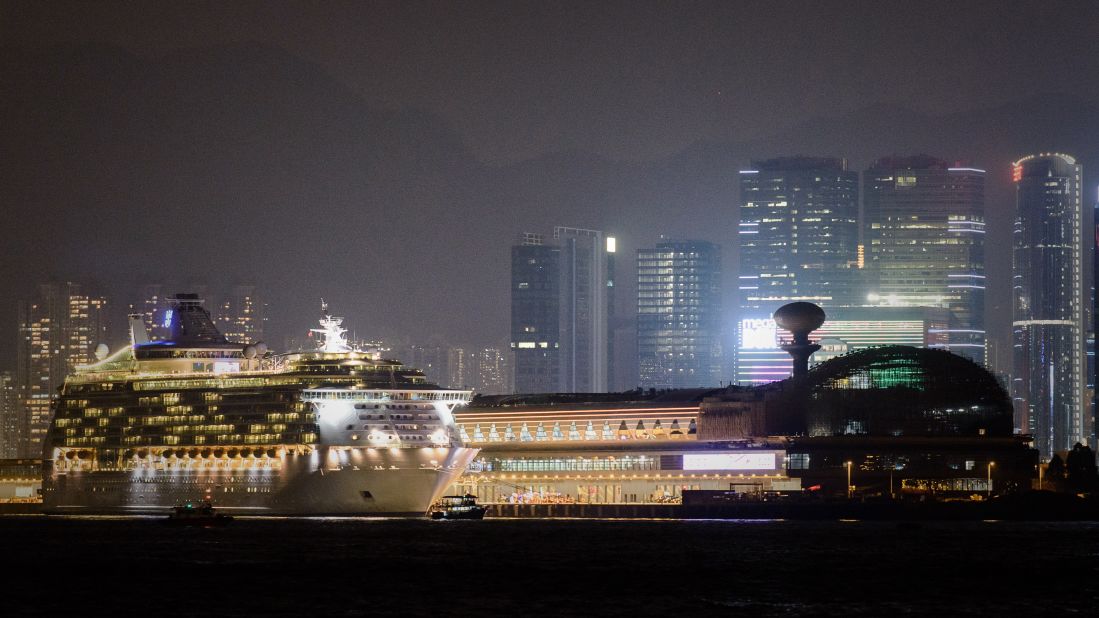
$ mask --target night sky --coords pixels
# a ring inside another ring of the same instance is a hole
[[[879,156],[922,152],[988,169],[989,321],[994,337],[1005,343],[1010,319],[1010,160],[1041,149],[1068,152],[1082,160],[1091,201],[1099,175],[1099,2],[1072,2],[370,3],[41,3],[3,1],[0,12],[0,341],[15,341],[15,301],[50,277],[94,281],[121,296],[138,283],[159,281],[254,282],[268,291],[272,332],[285,336],[309,328],[320,296],[329,298],[359,335],[493,345],[507,341],[509,248],[520,231],[549,232],[553,224],[598,228],[619,236],[624,318],[632,306],[632,252],[664,235],[710,239],[724,245],[728,275],[735,277],[736,170],[753,158],[798,154],[847,157],[859,171]],[[0,366],[14,360],[8,345],[0,345]]]

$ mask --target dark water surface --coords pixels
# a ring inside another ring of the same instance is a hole
[[[93,615],[194,616],[685,615],[801,616],[805,615],[1038,616],[1099,614],[1099,523],[925,523],[917,527],[882,522],[495,520],[479,522],[367,519],[240,519],[221,529],[179,529],[151,519],[71,519],[36,517],[1,517],[0,542],[5,565],[3,615],[78,616]]]

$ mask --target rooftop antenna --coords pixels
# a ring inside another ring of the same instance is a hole
[[[324,340],[319,345],[319,350],[325,352],[347,352],[352,351],[352,347],[348,343],[345,336],[347,329],[342,327],[343,318],[329,315],[327,303],[322,300],[322,311],[325,315],[319,322],[321,328],[311,329],[311,332],[316,333],[323,336]]]

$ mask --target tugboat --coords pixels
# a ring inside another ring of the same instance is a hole
[[[181,525],[212,526],[218,526],[227,524],[233,520],[233,516],[217,513],[210,500],[201,501],[187,501],[175,506],[165,522],[170,524]]]
[[[469,494],[462,496],[444,496],[430,509],[429,514],[432,519],[463,520],[482,520],[488,508],[476,504],[476,496]]]

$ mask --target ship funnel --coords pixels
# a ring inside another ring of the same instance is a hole
[[[128,318],[129,320],[130,337],[132,346],[149,343],[149,338],[142,315],[140,314],[129,314]]]

